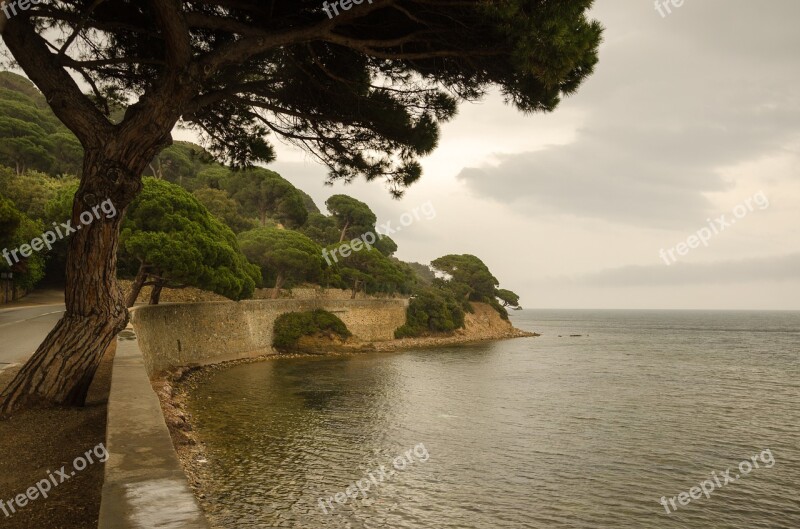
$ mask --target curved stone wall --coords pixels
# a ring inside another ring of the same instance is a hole
[[[148,374],[152,377],[163,371],[174,367],[195,364],[207,364],[274,353],[271,345],[275,319],[282,313],[324,309],[338,316],[357,339],[368,341],[383,341],[393,339],[395,329],[405,324],[408,299],[309,300],[295,299],[272,300],[250,300],[238,302],[217,302],[163,305],[140,307],[135,310],[132,319]]]

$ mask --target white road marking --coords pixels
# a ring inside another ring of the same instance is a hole
[[[32,320],[46,316],[63,313],[66,311],[64,310],[59,310],[38,315],[33,317],[11,322],[8,322],[4,324],[0,324],[0,327],[4,327]]]

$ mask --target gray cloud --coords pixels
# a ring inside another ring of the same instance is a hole
[[[800,82],[800,68],[787,68],[786,53],[800,44],[795,26],[786,20],[792,12],[800,18],[800,3],[780,2],[781,9],[767,10],[752,3],[705,0],[696,8],[688,3],[663,20],[647,3],[624,10],[608,5],[597,7],[596,16],[608,26],[609,42],[603,46],[597,72],[575,97],[563,103],[581,110],[587,117],[574,142],[566,145],[551,146],[538,151],[498,155],[499,164],[465,168],[458,176],[475,194],[504,203],[530,216],[559,213],[652,227],[674,228],[687,226],[714,212],[704,193],[727,190],[732,184],[719,174],[723,168],[779,152],[800,132],[800,99],[795,88]],[[733,42],[746,53],[733,53],[725,43]],[[727,24],[718,18],[725,12]]]
[[[720,261],[709,263],[677,263],[672,265],[628,266],[609,269],[575,278],[563,278],[567,282],[572,282],[588,286],[615,287],[665,286],[688,285],[730,284],[750,282],[779,281],[800,281],[800,253],[773,257]]]

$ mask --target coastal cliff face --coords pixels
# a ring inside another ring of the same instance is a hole
[[[538,334],[520,330],[514,327],[510,321],[502,319],[497,311],[485,303],[471,302],[474,312],[465,314],[465,327],[457,330],[448,335],[439,335],[426,337],[397,339],[390,341],[372,344],[369,350],[382,351],[396,350],[416,347],[425,347],[481,341],[505,339],[530,336],[538,336]]]
[[[507,320],[502,319],[497,311],[485,303],[471,302],[474,312],[465,314],[465,327],[451,333],[428,336],[397,339],[382,341],[367,341],[361,340],[356,337],[346,340],[325,336],[307,336],[300,339],[298,345],[298,352],[313,354],[404,350],[419,347],[431,347],[472,342],[532,336],[538,336],[538,334],[524,331],[517,329]]]
[[[456,333],[465,336],[481,337],[479,339],[503,338],[518,330],[513,327],[510,321],[502,319],[497,311],[489,305],[485,303],[471,303],[475,313],[465,313],[465,328],[457,330]]]

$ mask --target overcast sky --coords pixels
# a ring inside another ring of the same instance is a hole
[[[400,201],[392,200],[381,182],[323,186],[326,170],[295,149],[278,145],[279,161],[269,166],[310,194],[322,209],[329,195],[343,192],[368,203],[380,219],[395,226],[404,212],[431,201],[438,215],[430,220],[419,220],[393,236],[399,247],[398,258],[426,263],[448,253],[473,253],[485,261],[504,287],[518,292],[528,308],[635,308],[800,309],[800,31],[800,2],[787,0],[758,3],[747,0],[689,0],[662,18],[651,0],[621,1],[599,0],[592,14],[607,28],[596,73],[552,114],[524,116],[494,96],[479,104],[461,106],[458,118],[444,126],[439,149],[424,161],[425,175]],[[705,227],[711,234],[706,246],[675,249]]]

